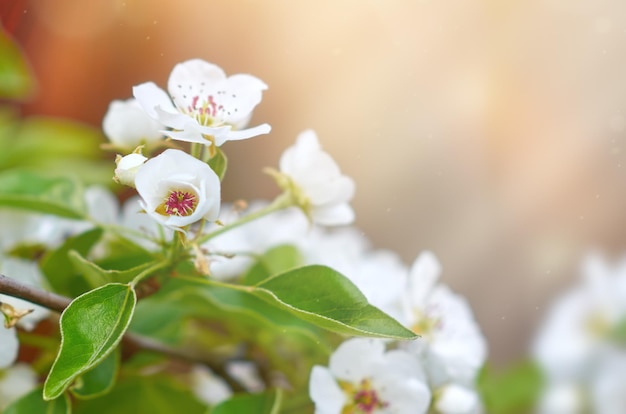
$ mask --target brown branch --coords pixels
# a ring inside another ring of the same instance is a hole
[[[135,350],[149,351],[161,354],[171,358],[180,360],[191,363],[197,363],[205,365],[218,375],[224,379],[234,392],[246,391],[243,387],[226,372],[225,365],[205,356],[176,348],[170,347],[150,338],[128,332],[123,336],[123,344]],[[70,298],[29,286],[21,284],[16,280],[0,274],[0,294],[4,294],[10,296],[22,299],[58,312],[63,312],[72,301]]]

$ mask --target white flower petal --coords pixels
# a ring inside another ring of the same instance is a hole
[[[409,285],[411,301],[415,306],[419,306],[425,303],[427,298],[437,281],[441,272],[441,266],[435,255],[429,251],[424,251],[415,260],[410,272],[409,279]]]
[[[103,130],[105,134],[113,144],[118,146],[131,149],[136,147],[143,143],[149,144],[157,142],[162,140],[163,135],[160,131],[164,126],[152,118],[146,113],[135,99],[130,99],[125,101],[115,100],[110,103],[108,110],[103,119]]]
[[[443,387],[439,392],[435,404],[438,413],[445,414],[477,414],[480,410],[480,399],[476,391],[457,384],[450,384]]]
[[[337,383],[328,369],[320,366],[314,366],[311,372],[309,386],[309,393],[312,400],[315,404],[315,412],[319,414],[340,414],[343,407],[346,403],[346,396]]]
[[[1,318],[0,329],[0,369],[6,368],[12,365],[17,357],[19,345],[16,333],[14,328],[8,329],[5,328],[3,322],[3,318]]]
[[[0,373],[0,412],[8,406],[14,401],[18,399],[35,388],[37,384],[37,375],[35,371],[26,364],[20,363],[10,368],[3,373]],[[0,342],[0,347],[2,346],[2,342]]]
[[[255,127],[250,128],[241,130],[232,130],[222,135],[215,135],[215,142],[217,146],[221,146],[224,142],[228,141],[241,140],[251,138],[259,135],[268,134],[271,130],[270,124],[262,124]]]
[[[354,221],[355,217],[354,211],[350,205],[344,202],[344,204],[314,207],[311,213],[313,221],[321,225],[328,226],[346,225],[351,223]]]
[[[383,356],[385,349],[385,345],[381,340],[361,338],[353,338],[342,343],[330,357],[329,368],[333,375],[339,379],[353,382],[357,382],[372,375],[372,369],[379,363]]]
[[[151,118],[159,120],[159,116],[155,110],[158,106],[163,111],[171,113],[177,113],[176,109],[167,93],[152,82],[147,82],[133,87],[133,95],[141,107]]]

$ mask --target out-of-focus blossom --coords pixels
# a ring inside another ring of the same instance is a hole
[[[244,129],[251,118],[253,110],[262,98],[262,91],[267,90],[267,85],[257,78],[247,74],[238,74],[227,77],[220,67],[199,59],[192,59],[176,65],[169,77],[167,93],[151,82],[144,83],[133,88],[133,94],[147,114],[173,130],[161,131],[176,140],[220,146],[227,141],[245,139],[269,133],[271,128],[267,123],[252,128]]]
[[[557,407],[565,413],[578,413],[589,412],[608,414],[626,412],[626,352],[623,347],[626,312],[626,259],[611,267],[598,253],[588,255],[583,264],[582,283],[567,292],[555,301],[533,344],[533,356],[543,370],[547,385],[539,404],[539,413],[547,413]]]
[[[149,148],[162,141],[164,135],[161,131],[164,127],[161,123],[148,116],[136,100],[131,98],[125,101],[115,100],[110,103],[108,110],[103,119],[103,131],[114,147],[129,151],[141,145],[144,145]]]
[[[310,395],[315,404],[315,413],[321,414],[364,413],[414,414],[425,413],[429,407],[431,395],[423,375],[419,362],[409,354],[400,350],[385,352],[385,345],[383,341],[369,339],[355,338],[342,343],[332,355],[328,367],[315,366],[311,372],[309,388]]]
[[[292,194],[298,206],[316,223],[329,226],[351,224],[354,220],[354,212],[349,203],[354,194],[355,186],[352,179],[342,174],[338,166],[331,156],[321,149],[316,134],[311,130],[306,130],[298,136],[295,144],[285,150],[280,159],[280,173],[273,172],[279,186]]]
[[[35,388],[37,384],[37,374],[26,364],[19,363],[5,370],[0,370],[0,411],[1,411],[8,407],[11,403]],[[2,346],[2,342],[0,342],[0,347]]]
[[[202,219],[211,220],[217,219],[220,207],[220,180],[213,170],[205,163],[180,150],[168,149],[159,155],[147,161],[138,171],[135,178],[136,189],[142,199],[141,205],[148,215],[162,225],[178,230]]]
[[[439,414],[478,414],[482,413],[482,407],[478,393],[473,389],[457,384],[452,383],[444,386],[437,390],[434,404],[435,412]]]
[[[216,376],[213,372],[203,365],[194,365],[191,372],[192,390],[195,396],[200,400],[211,406],[215,405],[231,397],[232,395],[232,391],[222,378]]]

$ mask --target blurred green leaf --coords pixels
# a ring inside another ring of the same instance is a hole
[[[4,414],[32,414],[36,413],[55,414],[70,414],[72,411],[72,407],[69,399],[67,395],[52,401],[44,401],[42,397],[42,387],[38,387],[21,398],[14,402],[3,411]]]
[[[541,372],[537,366],[528,360],[517,364],[502,372],[496,372],[488,366],[483,367],[477,380],[477,387],[487,408],[486,412],[493,414],[524,414],[532,412],[536,406],[539,394],[543,388],[543,378]]]
[[[83,257],[78,251],[73,250],[69,252],[68,257],[75,270],[80,273],[87,282],[91,290],[105,284],[114,282],[119,283],[129,283],[140,273],[156,263],[153,261],[145,262],[138,266],[124,270],[107,270],[103,269],[96,264]]]
[[[99,228],[95,228],[78,235],[70,237],[60,246],[56,249],[49,252],[43,257],[40,267],[54,291],[67,296],[74,297],[79,295],[90,289],[85,282],[81,276],[73,268],[72,263],[68,255],[70,251],[76,251],[83,256],[88,254],[91,249],[101,238],[103,231]]]
[[[86,293],[73,300],[61,315],[60,322],[62,339],[61,347],[44,385],[44,399],[49,400],[56,398],[63,393],[75,378],[94,367],[110,354],[121,340],[131,320],[136,303],[136,295],[133,289],[127,285],[114,283],[106,285]]]
[[[35,86],[28,66],[17,43],[0,27],[0,98],[18,99],[28,97],[33,91]]]
[[[119,348],[112,352],[99,364],[76,379],[74,385],[70,387],[70,391],[76,398],[83,399],[89,399],[98,397],[107,393],[113,388],[120,364],[120,353]]]
[[[216,149],[216,154],[208,162],[208,164],[218,176],[221,182],[225,175],[227,169],[228,161],[226,156],[223,151],[219,147],[215,147]]]
[[[269,278],[254,286],[232,285],[199,278],[184,278],[190,282],[200,285],[208,285],[250,293],[274,306],[287,311],[304,320],[332,332],[349,335],[399,339],[413,339],[417,336],[394,319],[368,303],[367,299],[351,281],[333,269],[323,266],[315,265],[294,269]]]
[[[42,212],[75,219],[82,219],[86,217],[86,206],[84,200],[82,187],[77,181],[66,178],[54,178],[26,171],[12,170],[0,173],[0,206],[5,206],[32,211]]]
[[[279,388],[269,392],[257,394],[250,394],[236,395],[214,407],[209,414],[241,414],[245,413],[264,414],[279,414],[282,400],[282,392]]]
[[[202,414],[206,411],[206,407],[198,401],[191,392],[170,379],[159,377],[143,377],[131,378],[119,382],[109,394],[98,398],[76,402],[75,414],[113,413],[118,414],[170,414],[174,413],[195,414]]]
[[[247,285],[254,285],[266,279],[272,275],[278,274],[302,265],[302,258],[299,249],[292,245],[280,245],[272,248],[263,254],[244,276],[242,282]]]

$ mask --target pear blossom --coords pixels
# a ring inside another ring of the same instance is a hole
[[[116,159],[116,168],[114,171],[114,180],[119,183],[127,186],[134,187],[135,176],[140,167],[148,160],[148,158],[139,153],[132,153],[123,157],[119,156]]]
[[[354,221],[354,213],[348,202],[354,196],[355,186],[353,180],[342,174],[338,166],[331,156],[322,150],[315,132],[307,129],[298,136],[295,144],[285,150],[280,159],[280,173],[269,171],[274,175],[278,183],[283,189],[292,193],[298,205],[315,223],[329,226],[349,224]]]
[[[136,189],[142,200],[140,204],[147,214],[159,223],[175,230],[180,230],[184,227],[202,219],[211,220],[217,219],[220,207],[220,180],[213,170],[205,163],[180,150],[168,149],[159,155],[147,161],[138,171],[135,178]]]
[[[479,370],[485,362],[487,350],[486,341],[474,319],[471,309],[465,299],[453,293],[447,286],[437,283],[442,268],[432,252],[423,252],[415,261],[410,272],[407,293],[405,300],[407,325],[422,337],[414,341],[400,344],[402,347],[422,358],[431,385],[436,387],[451,381],[461,384],[472,385]]]
[[[419,362],[409,354],[401,350],[385,351],[385,343],[380,340],[356,338],[343,342],[331,356],[328,368],[314,365],[310,377],[309,390],[311,398],[315,404],[315,414],[418,414],[427,412],[431,399],[430,391],[427,385]]]
[[[151,147],[163,140],[164,135],[161,130],[165,128],[162,124],[149,116],[143,110],[136,99],[132,98],[124,101],[118,100],[112,101],[103,119],[103,131],[107,137],[115,147],[122,149],[131,149],[143,145]]]
[[[238,74],[227,77],[219,66],[198,59],[192,59],[176,65],[170,75],[168,82],[168,90],[169,94],[150,81],[134,87],[133,94],[148,115],[172,130],[161,131],[174,140],[220,146],[227,141],[245,139],[270,132],[271,128],[267,123],[252,128],[244,129],[251,118],[253,110],[262,98],[262,91],[267,90],[267,85],[256,77],[246,74]]]
[[[195,396],[200,400],[211,406],[219,403],[231,397],[232,395],[232,391],[223,379],[216,375],[208,368],[202,365],[195,365],[192,367],[191,374],[192,390]]]

